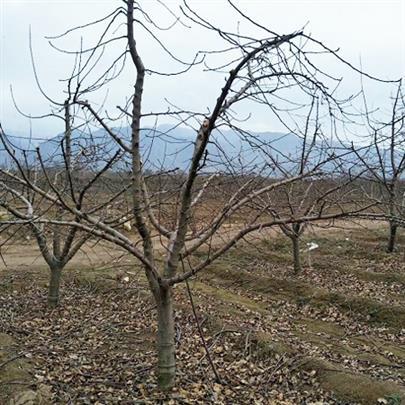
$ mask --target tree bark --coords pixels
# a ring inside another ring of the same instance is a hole
[[[160,287],[159,296],[157,300],[157,308],[158,330],[157,340],[158,352],[158,386],[163,390],[168,390],[173,387],[175,380],[176,367],[175,360],[175,337],[174,318],[171,287],[167,288]]]
[[[394,251],[395,247],[397,230],[397,226],[395,223],[391,222],[390,221],[389,228],[389,235],[387,248],[387,252],[391,253]]]
[[[48,306],[52,308],[54,308],[58,306],[60,297],[59,293],[60,287],[61,275],[62,271],[62,267],[58,266],[52,266],[51,269],[50,280],[48,294]]]
[[[294,270],[294,273],[297,274],[301,272],[301,268],[300,251],[299,240],[299,236],[294,235],[291,237],[293,249]]]

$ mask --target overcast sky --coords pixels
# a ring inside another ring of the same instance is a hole
[[[72,59],[58,53],[49,46],[45,36],[58,34],[72,26],[79,25],[107,14],[123,2],[116,0],[66,0],[38,1],[0,0],[1,19],[0,24],[1,43],[0,52],[0,119],[7,131],[25,133],[30,130],[29,120],[21,118],[13,106],[10,95],[10,84],[13,88],[16,99],[22,110],[33,115],[48,112],[48,102],[41,96],[34,83],[29,51],[28,31],[31,25],[33,48],[39,77],[44,89],[53,97],[63,101],[62,87],[58,79],[68,76],[72,66]],[[395,79],[405,75],[405,0],[358,1],[354,0],[338,1],[324,0],[312,1],[302,0],[296,1],[248,0],[235,2],[248,14],[262,24],[279,33],[288,33],[302,27],[308,22],[306,31],[333,48],[339,47],[343,56],[358,66],[360,59],[364,70],[384,79]],[[162,110],[166,108],[165,97],[185,108],[201,110],[213,105],[223,81],[223,77],[205,82],[201,71],[195,70],[182,79],[170,78],[147,79],[144,110]],[[185,30],[181,27],[165,34],[165,42],[183,58],[190,59],[198,49],[216,48],[216,39],[204,36],[196,30]],[[189,4],[203,15],[224,28],[235,30],[240,19],[223,0],[189,0]],[[171,62],[153,47],[142,33],[137,39],[147,67],[174,68]],[[130,92],[132,84],[130,72],[110,89],[108,107],[112,108],[123,101]],[[32,123],[34,137],[50,137],[61,131],[62,125],[55,120],[49,119]],[[387,88],[376,83],[366,83],[371,104],[380,106],[388,97]],[[158,23],[165,25],[171,18],[152,0],[144,0],[143,4],[148,7]],[[253,124],[255,130],[280,130],[277,124],[267,122],[259,117]],[[60,44],[69,49],[78,49],[79,38],[74,36]],[[96,31],[88,30],[84,35],[84,44],[91,44],[96,37]],[[347,86],[353,86],[353,91],[359,87],[359,77],[353,76],[348,78]],[[179,1],[165,1],[176,12]],[[247,33],[257,34],[253,28],[246,25],[241,28]],[[336,74],[340,74],[338,65],[331,65],[330,69]]]

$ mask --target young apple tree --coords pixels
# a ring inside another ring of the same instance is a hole
[[[74,83],[67,104],[73,108],[79,108],[84,119],[108,137],[104,165],[93,164],[94,175],[80,191],[69,180],[69,165],[63,166],[64,176],[68,181],[69,195],[62,194],[50,181],[40,183],[18,171],[3,171],[3,176],[8,179],[7,190],[26,205],[26,213],[19,212],[20,223],[36,227],[54,225],[79,230],[93,238],[103,239],[125,250],[142,265],[156,307],[157,329],[158,384],[163,390],[174,386],[176,371],[175,326],[173,288],[196,276],[250,233],[278,226],[299,226],[316,221],[342,217],[346,210],[326,211],[308,208],[274,216],[266,199],[279,189],[304,180],[323,179],[326,164],[335,160],[334,152],[323,151],[324,158],[318,164],[304,165],[301,170],[294,172],[288,162],[273,156],[274,165],[269,165],[265,145],[252,144],[259,137],[246,129],[255,122],[257,109],[265,108],[273,122],[286,120],[294,105],[295,112],[304,111],[317,100],[323,109],[318,116],[325,121],[334,121],[342,112],[346,101],[337,99],[334,93],[340,80],[321,70],[321,58],[334,58],[347,68],[355,69],[332,50],[300,30],[280,35],[255,22],[229,1],[230,11],[236,12],[243,23],[262,35],[258,37],[222,29],[204,18],[183,1],[181,18],[177,18],[166,6],[159,2],[173,20],[171,27],[181,25],[182,29],[197,31],[209,42],[214,37],[224,42],[221,49],[199,50],[190,62],[184,62],[158,37],[162,26],[141,3],[125,0],[123,5],[104,18],[70,30],[60,37],[64,38],[79,30],[106,24],[95,45],[74,52],[62,50],[75,56],[80,62],[71,78]],[[205,86],[220,75],[225,79],[211,104],[202,112],[193,111],[186,105],[192,100],[170,101],[177,94],[163,94],[170,106],[154,112],[144,109],[154,80],[176,81],[178,88],[196,89],[192,93],[197,102],[205,95]],[[111,87],[124,76],[129,90],[123,107],[118,107],[119,117],[113,117],[96,103],[98,93]],[[150,55],[143,44],[147,35],[169,61],[160,65],[171,67],[176,63],[182,65],[176,72],[151,67],[146,62]],[[128,174],[122,182],[115,182],[114,190],[97,194],[97,202],[89,191],[103,177],[113,177],[118,170]],[[53,207],[57,215],[52,217],[50,209],[36,213],[30,201],[17,194],[16,189],[27,189],[41,200],[41,205]],[[204,84],[188,81],[188,72],[203,66]],[[147,126],[149,121],[170,118],[171,127]],[[175,131],[185,127],[194,129],[193,139],[179,136]],[[124,232],[122,225],[130,222],[133,233]],[[106,64],[109,49],[118,53]],[[154,144],[166,145],[154,155]],[[174,156],[178,157],[172,167],[166,163]],[[129,122],[129,132],[123,128],[124,119]],[[257,209],[257,201],[262,203],[261,209]]]
[[[369,197],[379,202],[380,214],[387,220],[389,228],[386,251],[391,253],[395,250],[398,229],[401,225],[405,217],[405,99],[402,81],[400,81],[392,101],[391,113],[389,119],[384,122],[372,118],[372,113],[368,111],[365,97],[365,115],[370,132],[368,145],[360,150],[353,145],[352,149],[366,170],[368,180],[374,186],[366,192]],[[380,217],[375,214],[374,218]]]

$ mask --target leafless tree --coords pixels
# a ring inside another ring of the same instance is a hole
[[[289,215],[297,218],[311,216],[327,217],[331,215],[332,221],[325,221],[321,224],[323,228],[334,226],[333,216],[339,213],[339,219],[352,218],[357,214],[375,203],[369,204],[359,193],[360,188],[356,183],[358,176],[351,175],[350,173],[346,176],[341,176],[337,175],[320,179],[308,180],[304,179],[281,188],[277,198],[272,198],[273,203],[270,209],[270,213],[275,219],[285,217]],[[314,225],[312,222],[295,222],[291,223],[281,223],[279,227],[283,233],[289,238],[291,242],[294,274],[300,273],[302,269],[301,262],[301,247],[300,240],[307,228]]]
[[[265,202],[260,210],[251,209],[255,202],[274,193],[278,189],[306,179],[322,179],[324,166],[335,159],[334,153],[325,152],[318,164],[306,165],[294,174],[287,160],[275,158],[262,160],[268,155],[264,144],[257,144],[257,137],[241,127],[248,122],[237,108],[247,105],[268,108],[273,118],[282,121],[285,112],[290,117],[292,111],[304,110],[319,98],[325,111],[321,115],[324,120],[335,121],[348,100],[338,100],[333,93],[340,81],[316,67],[320,56],[336,58],[347,67],[355,69],[335,52],[300,30],[286,35],[279,35],[254,22],[231,2],[229,4],[243,20],[262,32],[263,38],[223,31],[199,15],[185,2],[182,7],[182,20],[205,31],[207,36],[218,35],[225,43],[223,50],[199,51],[193,61],[187,63],[176,57],[157,36],[159,26],[148,13],[132,0],[126,0],[124,6],[94,24],[108,23],[96,46],[73,53],[81,62],[71,78],[77,80],[68,102],[70,106],[80,107],[84,117],[110,137],[117,150],[102,166],[95,166],[95,175],[79,193],[72,182],[68,182],[69,193],[63,194],[55,187],[46,188],[19,172],[1,171],[14,185],[8,191],[25,204],[27,213],[18,212],[19,223],[38,227],[42,224],[70,227],[110,242],[126,250],[142,264],[156,306],[157,322],[158,384],[163,389],[169,389],[175,382],[175,327],[173,301],[173,287],[197,275],[249,234],[271,227],[294,225],[294,229],[310,222],[342,217],[346,210],[325,211],[306,208],[303,212],[269,216],[271,205]],[[161,112],[143,113],[145,79],[148,74],[172,78],[199,65],[204,60],[208,74],[223,74],[225,81],[213,105],[203,113],[180,108],[171,103],[170,108]],[[196,128],[196,138],[186,145],[191,151],[187,167],[179,170],[162,167],[150,177],[147,172],[153,167],[144,148],[147,133],[156,139],[173,141],[174,131],[143,128],[141,122],[151,117],[158,119],[162,116],[177,120],[176,124]],[[119,107],[120,119],[126,118],[130,124],[129,138],[113,124],[118,122],[91,102],[92,94],[102,89],[118,77],[127,57],[133,72],[133,92],[124,107]],[[142,38],[137,29],[147,31],[168,56],[184,66],[177,73],[163,72],[145,67],[138,45]],[[96,202],[87,191],[103,176],[112,176],[113,165],[118,171],[122,162],[128,163],[128,178],[119,184],[119,189],[99,194]],[[118,41],[124,42],[122,53],[95,79],[89,79],[89,71],[95,72],[101,49],[113,44],[116,50]],[[30,201],[15,194],[18,187],[28,189],[46,204],[64,212],[55,218],[45,213],[35,214]],[[231,143],[238,139],[259,157],[251,162],[242,152],[229,157],[219,141],[230,134],[227,129],[241,137],[226,140]],[[118,36],[112,27],[123,16],[125,20],[125,33]],[[129,221],[134,226],[135,235],[123,231],[122,226]],[[209,57],[214,61],[222,60],[216,66],[209,66]],[[170,13],[175,23],[181,21]],[[66,178],[70,174],[65,164]]]
[[[97,201],[97,192],[104,180],[103,174],[122,157],[118,152],[107,158],[104,157],[106,150],[95,144],[91,138],[81,141],[82,130],[89,132],[88,122],[77,114],[78,109],[72,101],[74,97],[72,90],[76,70],[80,72],[80,65],[75,62],[74,72],[67,82],[66,100],[62,102],[52,99],[44,93],[36,75],[35,61],[32,59],[36,82],[44,97],[51,103],[52,109],[50,113],[34,117],[23,112],[14,100],[17,109],[21,115],[34,119],[57,118],[64,122],[64,132],[47,144],[48,151],[42,151],[40,147],[33,149],[23,149],[13,143],[0,125],[0,142],[10,162],[9,166],[1,170],[2,176],[0,184],[1,195],[0,204],[10,215],[2,221],[3,225],[16,225],[27,222],[42,255],[50,270],[50,276],[48,294],[48,305],[53,308],[58,305],[60,298],[60,287],[62,272],[65,267],[91,237],[91,232],[84,232],[74,224],[83,221],[79,215],[71,214],[72,224],[67,226],[61,226],[57,223],[67,218],[65,206],[69,202],[79,209],[85,203]],[[36,191],[57,196],[60,204],[56,204]],[[40,218],[47,217],[50,221],[36,223],[28,219],[35,217]],[[80,123],[75,124],[76,117]],[[30,187],[23,186],[30,183]],[[115,179],[116,182],[123,179]]]
[[[62,219],[66,216],[63,207],[52,204],[47,204],[46,200],[41,199],[31,188],[23,187],[21,180],[31,183],[34,187],[40,187],[47,193],[56,193],[61,196],[73,185],[75,172],[77,172],[76,163],[72,151],[72,130],[73,120],[70,112],[71,106],[68,99],[61,107],[63,113],[62,117],[65,123],[65,130],[63,135],[60,139],[60,149],[63,153],[63,158],[55,165],[52,161],[56,156],[51,156],[48,162],[43,159],[39,147],[36,151],[22,150],[15,150],[0,125],[0,139],[3,146],[13,164],[6,171],[2,170],[3,175],[0,184],[1,195],[0,204],[11,214],[5,222],[12,224],[15,219],[24,221],[31,217],[41,217],[46,215],[57,221]],[[60,297],[60,286],[62,271],[67,264],[75,255],[89,238],[90,234],[81,232],[76,226],[63,227],[41,223],[30,222],[29,226],[37,242],[41,253],[50,270],[50,276],[48,294],[48,306],[57,307]],[[74,220],[81,222],[80,218],[76,216]],[[21,205],[27,210],[20,210]]]
[[[367,193],[370,198],[380,202],[379,206],[387,220],[389,224],[389,232],[387,244],[387,252],[393,252],[395,248],[398,227],[400,226],[405,215],[405,186],[404,182],[405,166],[405,100],[403,90],[402,80],[398,85],[393,101],[390,117],[388,122],[383,122],[372,119],[372,114],[368,109],[365,97],[364,100],[366,110],[365,114],[370,132],[370,141],[367,148],[362,147],[362,152],[359,152],[356,147],[352,145],[353,150],[360,161],[366,168],[371,187],[368,187]]]
[[[260,151],[264,156],[264,161],[268,165],[273,167],[284,176],[299,175],[314,172],[322,172],[322,176],[318,178],[303,178],[291,183],[281,186],[276,193],[266,193],[255,200],[255,204],[260,211],[267,211],[270,217],[276,220],[287,217],[298,218],[317,215],[321,217],[339,213],[340,218],[348,217],[362,211],[361,207],[370,207],[378,202],[369,203],[362,193],[359,181],[367,170],[357,168],[358,160],[350,149],[346,146],[341,147],[339,142],[331,140],[325,132],[323,127],[325,123],[320,118],[320,100],[315,91],[311,101],[300,117],[293,119],[294,127],[287,127],[289,140],[292,144],[288,155],[277,149],[277,143],[270,142],[266,144],[260,139],[250,140]],[[281,223],[278,228],[291,240],[294,271],[297,275],[301,270],[300,249],[300,239],[311,222],[293,222],[289,223]],[[322,224],[323,228],[328,225],[327,221]],[[333,225],[333,221],[329,221],[329,225]]]

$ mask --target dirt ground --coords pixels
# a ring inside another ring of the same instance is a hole
[[[374,404],[405,404],[405,262],[404,257],[405,235],[401,234],[398,252],[385,254],[385,226],[343,225],[332,230],[311,229],[301,243],[303,270],[298,276],[293,274],[289,241],[273,232],[247,240],[214,264],[190,284],[204,336],[221,380],[216,382],[201,343],[185,287],[175,287],[178,384],[172,393],[163,396],[156,388],[154,369],[155,360],[154,337],[156,330],[154,308],[142,272],[132,258],[121,252],[99,244],[89,247],[75,258],[65,271],[60,308],[52,311],[46,307],[47,271],[35,245],[28,241],[2,251],[4,260],[0,267],[0,403],[111,404]],[[116,271],[128,272],[129,282],[123,283],[115,280]],[[320,246],[309,253],[307,245],[316,242]]]

